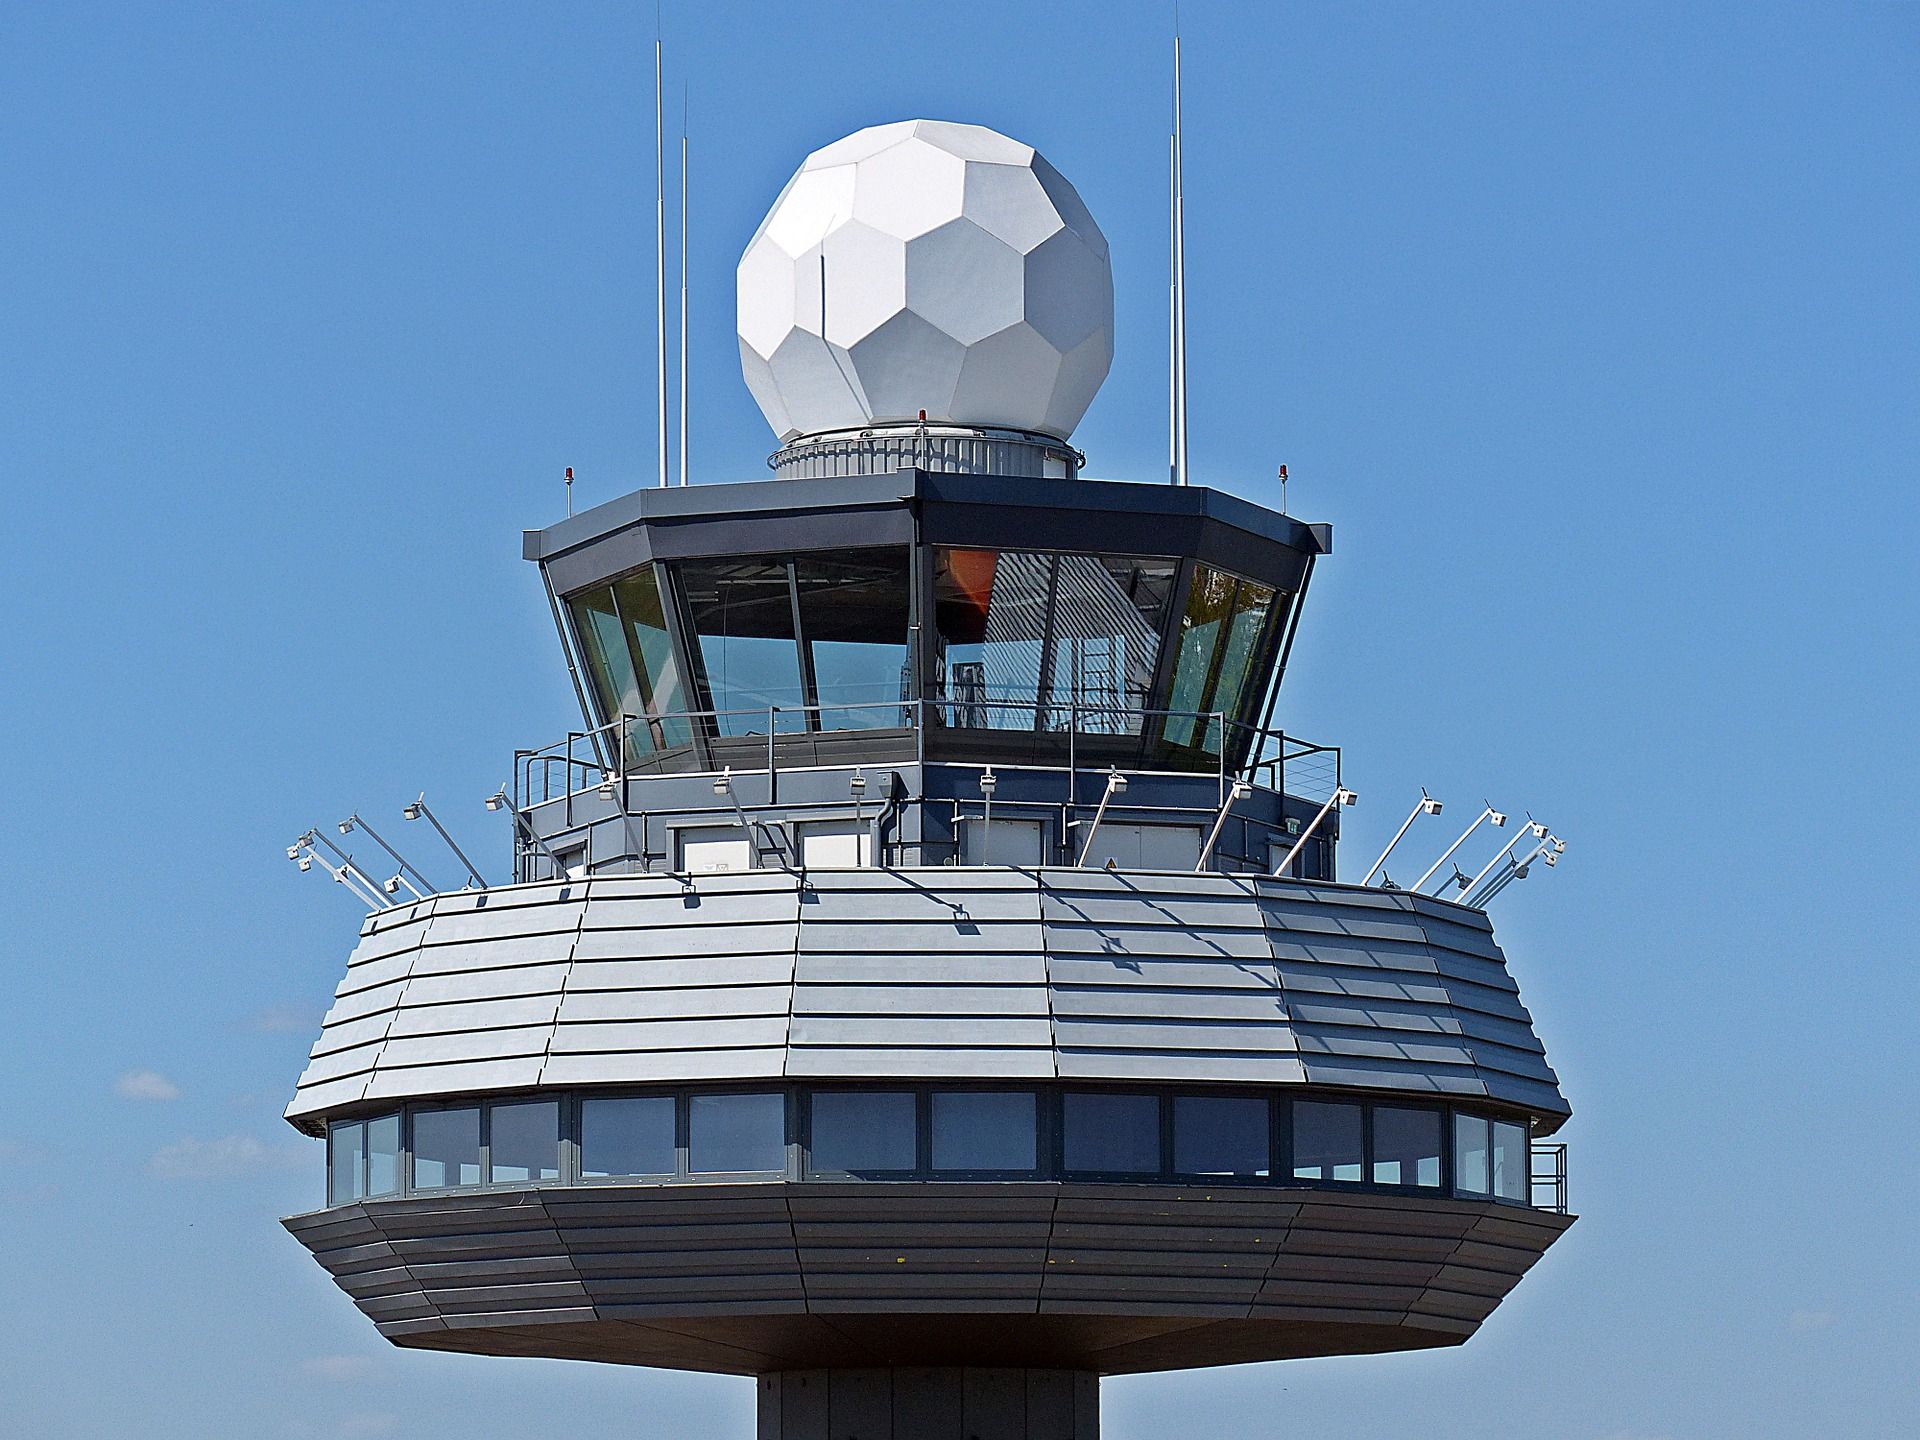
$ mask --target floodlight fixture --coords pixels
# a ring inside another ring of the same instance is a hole
[[[863,770],[857,770],[849,781],[849,788],[850,792],[856,800],[863,796],[868,783]]]
[[[1357,802],[1357,792],[1338,785],[1332,794],[1301,833],[1295,842],[1273,872],[1275,876],[1285,875],[1291,868],[1292,864],[1330,812],[1337,806],[1351,806]]]
[[[304,873],[311,870],[313,862],[310,856],[303,856],[298,857],[297,864],[299,870]]]
[[[990,765],[983,770],[978,782],[983,799],[983,817],[981,835],[981,864],[990,863],[991,806],[998,781],[992,769]]]
[[[1507,815],[1488,804],[1479,815],[1410,888],[1414,892],[1420,892],[1426,883],[1451,859],[1454,854],[1479,827],[1490,820],[1496,828],[1503,828],[1507,820]]]
[[[1482,909],[1505,888],[1515,880],[1527,878],[1534,860],[1545,859],[1551,868],[1556,863],[1558,855],[1564,851],[1564,842],[1549,834],[1544,838],[1521,860],[1496,877],[1466,902]]]
[[[438,888],[355,812],[338,825],[342,834],[350,833],[356,829],[363,833],[394,860],[399,868],[392,885],[385,886],[386,893],[395,893],[398,885],[404,885],[417,898],[424,899]]]
[[[1463,895],[1472,893],[1500,863],[1508,857],[1521,840],[1530,836],[1536,839],[1544,838],[1548,833],[1547,826],[1534,820],[1529,812],[1525,824],[1514,835],[1487,863],[1468,885],[1462,887]]]
[[[1107,783],[1083,842],[1078,864],[1081,868],[1087,864],[1095,836],[1112,798],[1126,791],[1128,783],[1127,778],[1118,771],[1116,767],[1109,770]]]
[[[1443,809],[1442,802],[1434,798],[1422,787],[1421,797],[1385,849],[1367,872],[1360,883],[1364,886],[1370,884],[1375,874],[1383,869],[1388,858],[1415,821],[1421,814],[1438,815]]]
[[[496,812],[508,805],[508,800],[503,788],[486,798],[485,804],[488,811]]]
[[[403,817],[410,822],[425,817],[444,844],[451,850],[468,872],[469,878],[469,888],[476,886],[486,889],[486,882],[469,858],[453,839],[427,805],[422,792],[415,801],[403,808]],[[488,809],[498,808],[489,800]],[[504,786],[500,798],[504,801]]]
[[[598,788],[601,799],[612,800],[616,798],[623,786],[622,776],[618,773],[609,771],[604,773]]]
[[[725,797],[730,795],[732,791],[732,776],[731,767],[727,766],[714,780],[712,788],[716,796]]]
[[[1252,786],[1247,780],[1237,779],[1232,783],[1201,848],[1194,870],[1199,873],[1205,870],[1233,806],[1251,792]]]

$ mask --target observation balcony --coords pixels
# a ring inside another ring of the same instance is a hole
[[[1330,879],[1338,813],[1323,813],[1342,782],[1340,751],[1211,713],[1065,704],[1049,711],[1033,699],[995,694],[966,702],[905,700],[877,705],[680,713],[643,720],[631,715],[514,757],[515,880],[677,870],[1005,863],[1272,874],[1299,847],[1285,874]],[[1011,712],[1037,728],[995,733],[995,763],[953,758],[978,721]],[[697,768],[702,749],[689,743],[665,752],[633,739],[642,725],[710,738],[709,760],[730,757],[725,767]],[[1203,743],[1169,752],[1158,736],[1198,736]]]

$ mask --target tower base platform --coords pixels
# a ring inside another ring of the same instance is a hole
[[[1097,1440],[1099,1432],[1098,1378],[1093,1372],[1061,1369],[931,1367],[927,1368],[840,1368],[782,1371],[758,1377],[758,1440],[979,1440]]]

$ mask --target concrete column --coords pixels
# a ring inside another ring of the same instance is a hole
[[[944,1367],[883,1369],[827,1369],[778,1372],[758,1377],[758,1440],[1099,1440],[1098,1379],[1092,1372],[1041,1369]]]

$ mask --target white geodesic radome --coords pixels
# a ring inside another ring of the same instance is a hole
[[[918,119],[865,129],[812,153],[785,187],[738,264],[737,324],[744,379],[781,441],[819,432],[914,421],[1023,430],[1066,439],[1107,375],[1113,352],[1113,287],[1106,239],[1071,184],[1031,148],[981,126]]]

